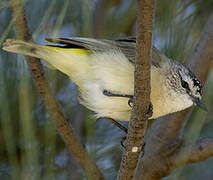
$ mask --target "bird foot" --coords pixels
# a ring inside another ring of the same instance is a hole
[[[146,115],[148,119],[151,117],[152,117],[153,113],[153,106],[151,102],[149,104],[148,113],[147,111]]]

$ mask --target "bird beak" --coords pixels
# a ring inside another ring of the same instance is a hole
[[[205,111],[208,111],[206,107],[201,101],[199,98],[193,97],[191,95],[192,100],[194,103],[195,104],[199,107]]]

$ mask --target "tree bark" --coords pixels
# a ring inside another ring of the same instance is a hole
[[[147,127],[148,116],[150,105],[150,77],[151,57],[152,35],[152,31],[154,11],[154,0],[138,0],[137,38],[136,47],[136,52],[135,75],[135,80],[134,103],[130,121],[128,129],[126,150],[123,155],[121,164],[117,179],[124,180],[132,179],[134,174],[140,152],[143,151],[144,142],[143,142]]]
[[[87,152],[79,142],[71,126],[67,121],[63,113],[59,107],[47,83],[43,69],[39,59],[31,57],[26,57],[27,63],[31,72],[32,77],[37,88],[51,117],[52,117],[53,121],[56,125],[59,132],[67,146],[67,147],[73,154],[84,170],[89,179],[95,180],[104,179],[102,174],[94,162],[92,161]],[[32,38],[29,32],[23,6],[21,0],[8,0],[12,13],[15,29],[16,34],[17,38],[27,41],[32,40]]]
[[[176,168],[194,163],[200,162],[208,159],[211,157],[213,157],[213,138],[206,138],[197,142],[196,144],[187,146],[182,148],[180,152],[171,157],[170,161],[173,163],[175,168]]]

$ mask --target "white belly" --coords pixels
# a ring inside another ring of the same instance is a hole
[[[129,98],[121,97],[110,97],[103,94],[103,90],[110,91],[112,93],[134,95],[134,66],[122,53],[118,54],[118,53],[111,52],[106,54],[96,54],[90,58],[92,59],[90,66],[91,69],[88,71],[88,75],[94,79],[85,79],[84,83],[79,86],[80,91],[82,100],[81,103],[90,109],[96,112],[96,117],[108,117],[119,120],[128,121],[130,118],[131,108],[128,104]]]
[[[97,113],[95,115],[97,118],[102,117],[107,117],[119,120],[125,121],[129,121],[130,118],[131,108],[128,104],[128,102],[129,98],[121,97],[110,97],[103,94],[103,90],[105,89],[101,82],[88,82],[84,84],[84,88],[80,90],[82,101],[79,101],[88,108]]]

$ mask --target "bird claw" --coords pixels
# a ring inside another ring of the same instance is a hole
[[[151,102],[150,102],[149,106],[148,111],[146,114],[147,118],[150,119],[148,118],[152,117],[153,113],[153,106]]]
[[[130,97],[128,101],[128,104],[132,109],[134,100],[133,96],[131,97]]]
[[[120,142],[122,147],[125,149],[126,149],[126,145],[127,135],[126,137],[127,133],[126,135],[122,137]]]

